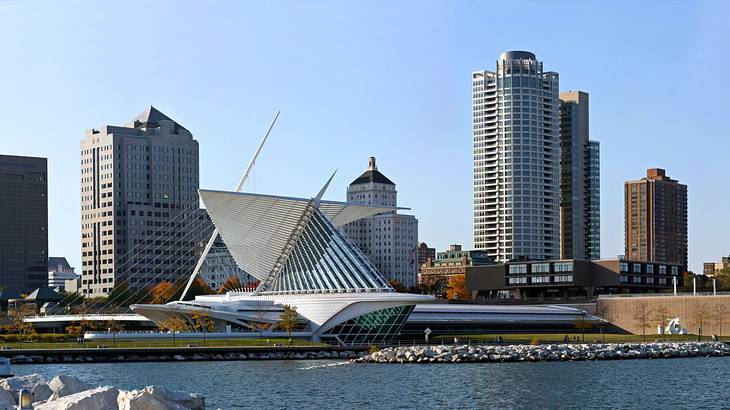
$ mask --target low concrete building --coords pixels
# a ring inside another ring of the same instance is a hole
[[[615,259],[594,261],[580,260],[524,261],[488,266],[466,268],[466,286],[478,299],[496,298],[509,293],[510,297],[535,302],[562,302],[590,300],[601,294],[646,293],[668,292],[673,289],[675,277],[678,288],[682,286],[684,269],[682,265]]]
[[[75,268],[70,266],[70,265],[65,257],[50,257],[48,260],[48,287],[49,287],[57,291],[65,291],[65,283],[70,280],[74,280],[78,277],[75,272]]]
[[[707,262],[703,263],[703,274],[708,276],[712,276],[730,267],[730,256],[726,257],[722,257],[719,262]]]

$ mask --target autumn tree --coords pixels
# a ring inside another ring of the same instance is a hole
[[[263,339],[263,332],[267,330],[273,326],[269,321],[268,314],[268,306],[263,303],[259,302],[255,304],[255,311],[256,321],[249,322],[259,333],[259,339]]]
[[[150,291],[151,297],[150,303],[155,304],[164,304],[170,301],[173,297],[176,290],[172,282],[166,281],[162,281],[153,286]]]
[[[660,333],[664,341],[666,341],[666,327],[668,323],[669,310],[664,306],[659,306],[653,313],[653,317],[655,321],[659,323],[660,329]]]
[[[711,312],[709,308],[706,304],[702,303],[698,303],[695,307],[693,314],[693,318],[695,323],[698,327],[698,341],[701,340],[704,324],[709,318]]]
[[[191,318],[193,322],[194,326],[196,330],[202,331],[203,335],[203,344],[205,347],[206,339],[206,334],[215,330],[215,324],[206,311],[202,310],[197,310],[191,314]]]
[[[176,316],[172,316],[164,320],[157,325],[162,330],[166,330],[172,333],[173,341],[173,348],[176,344],[176,333],[181,332],[187,328],[188,324],[183,320]]]
[[[465,275],[456,275],[449,278],[447,292],[447,298],[457,300],[466,300],[471,299],[471,293],[466,287],[465,279]]]
[[[12,316],[12,328],[18,336],[18,340],[21,350],[22,348],[22,343],[26,335],[33,333],[33,325],[30,323],[25,321],[23,316],[21,312],[15,311]]]
[[[299,327],[300,320],[296,308],[289,305],[285,305],[278,324],[278,327],[287,332],[288,338],[291,339],[291,333]]]
[[[238,275],[231,275],[225,280],[219,289],[217,293],[224,294],[230,292],[239,292],[243,289],[243,285]]]
[[[642,331],[642,336],[643,342],[646,342],[646,329],[649,325],[651,316],[652,316],[652,311],[650,310],[646,301],[640,301],[637,305],[633,315],[633,318],[637,325]]]

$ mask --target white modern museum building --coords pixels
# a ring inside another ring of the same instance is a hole
[[[223,295],[197,296],[193,301],[177,301],[162,305],[131,305],[132,310],[159,324],[173,316],[192,322],[194,315],[204,312],[215,324],[218,331],[233,331],[254,332],[264,326],[277,324],[286,305],[294,307],[303,323],[303,332],[314,340],[345,344],[386,343],[397,336],[416,304],[434,302],[432,296],[396,292],[368,259],[341,229],[342,225],[379,213],[394,211],[394,207],[361,205],[321,200],[329,181],[316,197],[307,199],[247,193],[200,190],[200,195],[214,224],[239,267],[261,282],[253,292],[229,292]]]

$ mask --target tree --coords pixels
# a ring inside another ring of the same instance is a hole
[[[611,308],[608,303],[601,303],[599,299],[596,304],[596,308],[595,311],[597,316],[604,320],[604,322],[601,327],[602,341],[605,342],[606,323],[610,321],[611,316],[612,318]]]
[[[167,281],[163,281],[153,286],[150,291],[151,295],[151,299],[150,303],[155,304],[164,304],[171,300],[172,300],[176,289],[172,282]]]
[[[291,333],[299,327],[300,320],[296,308],[289,305],[285,305],[278,324],[278,327],[287,332],[289,340],[291,340]]]
[[[130,291],[126,284],[122,283],[115,286],[112,290],[108,296],[108,302],[112,305],[118,306],[126,304],[133,298],[134,294],[132,291]]]
[[[666,341],[666,337],[665,332],[668,321],[669,311],[665,306],[660,306],[654,311],[653,316],[654,320],[659,323],[660,329],[660,333],[664,341]]]
[[[232,275],[227,278],[220,287],[218,291],[219,294],[224,294],[228,292],[239,292],[243,289],[243,285],[238,275]]]
[[[448,281],[447,296],[448,299],[461,300],[466,300],[471,299],[471,293],[466,287],[465,278],[465,274],[451,276]]]
[[[193,322],[195,329],[203,332],[203,344],[205,347],[206,339],[206,333],[215,330],[215,324],[210,317],[208,313],[202,310],[197,310],[191,314],[191,318]]]
[[[263,339],[263,332],[268,329],[272,327],[272,324],[268,322],[268,318],[267,316],[268,310],[264,304],[259,301],[256,305],[255,315],[257,320],[253,322],[249,322],[259,333],[259,340]]]
[[[172,316],[164,320],[158,324],[158,327],[163,330],[167,330],[171,332],[173,337],[173,348],[176,344],[176,333],[180,332],[186,329],[188,325],[185,321],[176,316]]]
[[[398,292],[402,293],[407,291],[407,290],[401,283],[401,282],[396,279],[391,279],[387,281],[389,282],[390,286],[394,288],[396,292]]]
[[[12,314],[12,329],[17,333],[18,337],[18,341],[21,349],[22,349],[22,343],[25,336],[33,332],[33,326],[31,323],[24,321],[24,316],[19,312],[17,311]]]
[[[698,327],[698,341],[701,340],[704,324],[708,319],[711,312],[707,305],[703,303],[698,303],[695,307],[693,314],[693,318],[695,323]]]
[[[646,328],[648,327],[652,311],[650,310],[646,301],[640,301],[637,305],[633,315],[633,318],[637,325],[641,328],[643,337],[643,342],[646,342]]]
[[[713,314],[716,324],[718,331],[718,337],[722,337],[723,329],[722,331],[722,326],[728,311],[726,306],[722,304],[718,304],[713,310]]]
[[[581,332],[582,336],[582,341],[585,342],[585,333],[593,328],[593,324],[583,316],[577,316],[574,321],[574,325],[575,329]]]

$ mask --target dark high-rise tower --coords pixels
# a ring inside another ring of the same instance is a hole
[[[48,229],[47,166],[46,158],[0,155],[0,285],[24,293],[36,288],[47,286]]]
[[[668,177],[663,169],[654,168],[647,170],[647,176],[637,181],[625,181],[625,258],[633,260],[674,263],[687,267],[687,187]]]
[[[600,181],[599,142],[589,140],[589,95],[581,91],[568,91],[560,94],[560,254],[562,259],[600,259]]]

